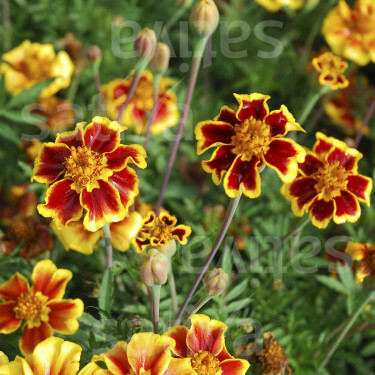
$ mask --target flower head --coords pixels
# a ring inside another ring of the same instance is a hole
[[[220,17],[219,12],[214,0],[198,0],[194,6],[191,12],[190,17],[190,22],[197,34],[201,37],[208,37],[213,34],[218,26]]]
[[[92,375],[102,373],[102,372],[95,372],[101,368],[95,362],[100,361],[104,361],[108,370],[103,370],[103,374],[114,375],[144,375],[148,374],[157,375],[196,375],[191,367],[189,359],[173,358],[171,354],[171,349],[173,350],[175,345],[174,340],[168,337],[148,332],[134,334],[128,344],[121,341],[117,343],[113,349],[98,356],[94,356],[91,363],[81,370],[80,375]]]
[[[135,128],[136,133],[141,133],[146,125],[147,119],[149,114],[153,108],[153,75],[151,71],[145,70],[142,74],[128,106],[125,110],[121,121],[124,125]],[[176,95],[170,88],[174,83],[173,79],[162,77],[160,80],[158,96],[158,108],[151,128],[152,134],[159,134],[176,124],[179,118],[179,114]],[[121,108],[125,101],[133,79],[133,74],[129,78],[123,79],[119,78],[101,86],[101,89],[108,112],[112,119],[117,119]]]
[[[39,213],[46,217],[53,217],[57,228],[79,220],[84,216],[83,223],[87,230],[94,232],[103,227],[106,222],[117,222],[124,219],[130,206],[138,192],[138,179],[135,171],[129,167],[127,163],[134,163],[141,168],[147,167],[145,160],[146,154],[144,148],[138,145],[120,145],[120,132],[124,129],[116,122],[100,117],[95,117],[92,122],[84,128],[84,123],[79,123],[74,131],[62,133],[57,136],[55,143],[45,143],[42,148],[38,157],[35,161],[32,179],[48,185],[45,203],[38,206]]]
[[[355,149],[349,147],[343,142],[332,137],[328,137],[321,133],[316,133],[317,140],[313,148],[312,152],[308,152],[304,163],[299,164],[299,174],[293,182],[283,186],[282,191],[285,197],[291,201],[293,213],[297,216],[301,216],[306,212],[310,212],[310,221],[319,228],[325,228],[331,219],[337,224],[348,222],[355,222],[359,219],[361,212],[359,201],[370,204],[370,195],[372,188],[372,180],[357,173],[358,161],[362,158],[362,154]]]
[[[13,95],[17,95],[22,91],[29,88],[46,79],[56,77],[55,80],[42,90],[40,97],[46,98],[54,94],[60,90],[69,86],[74,67],[69,55],[64,51],[60,51],[57,55],[52,44],[46,44],[32,43],[27,39],[21,45],[2,55],[3,62],[0,67],[0,73],[5,74],[5,84],[7,91]]]
[[[266,102],[270,97],[262,94],[254,93],[250,95],[234,95],[240,104],[239,109],[235,112],[227,106],[222,107],[219,115],[212,121],[203,121],[198,124],[195,131],[198,142],[197,147],[198,156],[212,147],[216,148],[210,160],[202,162],[202,166],[205,171],[212,174],[214,184],[219,184],[224,176],[224,187],[227,195],[232,198],[241,195],[241,187],[245,195],[253,199],[260,195],[261,190],[259,169],[265,164],[276,170],[282,181],[288,182],[294,179],[298,171],[298,163],[303,162],[305,155],[304,149],[292,140],[283,138],[290,130],[303,130],[284,105],[278,110],[270,112]]]
[[[44,260],[37,263],[33,269],[32,276],[33,285],[30,287],[28,280],[22,275],[17,272],[7,281],[0,285],[0,299],[4,300],[0,304],[0,333],[5,334],[9,334],[16,331],[24,320],[23,334],[20,340],[20,348],[23,353],[28,354],[32,352],[38,343],[51,336],[54,331],[63,334],[73,334],[77,331],[79,324],[77,318],[81,316],[83,312],[83,302],[79,299],[63,299],[67,283],[72,277],[71,271],[64,269],[58,269],[52,261],[48,260]]]
[[[289,8],[293,10],[298,10],[304,6],[306,4],[308,0],[255,0],[256,2],[265,8],[270,12],[277,12],[283,8],[284,6]]]
[[[340,57],[336,56],[330,52],[325,52],[311,60],[314,67],[319,74],[319,82],[322,86],[329,85],[332,90],[341,89],[347,87],[349,84],[349,80],[345,77],[344,72],[348,66],[347,62]]]
[[[362,243],[357,243],[351,242],[346,245],[345,252],[355,261],[360,263],[357,269],[356,279],[356,283],[361,283],[367,277],[371,275],[375,275],[375,246],[373,245]]]
[[[347,4],[345,0],[339,0],[338,4],[327,15],[323,23],[322,32],[327,42],[335,54],[342,56],[362,66],[367,65],[370,61],[375,62],[375,3],[371,0],[357,0],[354,5],[353,9]]]
[[[205,315],[199,314],[195,314],[191,319],[192,324],[190,329],[184,326],[172,326],[165,334],[175,340],[176,346],[172,349],[177,356],[183,358],[189,358],[192,366],[197,375],[245,375],[250,365],[246,360],[236,359],[229,354],[225,346],[225,339],[224,334],[227,328],[225,324],[216,320],[212,320]]]
[[[147,216],[143,219],[142,226],[137,236],[133,241],[138,253],[142,253],[146,247],[151,246],[164,253],[168,253],[167,255],[172,256],[173,254],[169,253],[171,248],[174,242],[176,240],[184,245],[187,243],[187,238],[191,233],[191,228],[181,224],[177,226],[177,218],[168,214],[167,212],[161,212],[157,218],[155,212],[150,211]]]

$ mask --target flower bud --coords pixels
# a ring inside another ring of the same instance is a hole
[[[169,65],[170,55],[170,49],[168,45],[164,43],[158,42],[156,46],[155,52],[153,57],[149,64],[150,69],[155,73],[158,73],[163,74],[167,69]]]
[[[167,257],[155,249],[151,249],[141,255],[140,260],[140,269],[141,277],[144,283],[149,286],[162,285],[166,283],[168,277],[169,261]]]
[[[153,56],[155,51],[157,40],[156,35],[154,31],[148,28],[143,28],[139,33],[134,43],[134,49],[136,53],[140,58],[147,59],[151,59]]]
[[[219,21],[219,13],[216,5],[214,0],[199,0],[192,10],[190,17],[190,21],[192,26],[195,30],[199,36],[204,37],[204,36],[208,37],[215,31],[218,25]]]
[[[192,5],[193,1],[194,0],[176,0],[177,7],[178,6],[179,6],[186,9],[190,7]]]
[[[86,54],[88,59],[93,61],[97,61],[101,59],[102,55],[101,49],[97,46],[96,45],[92,45],[87,49]]]
[[[167,244],[160,246],[157,247],[157,250],[167,257],[170,258],[174,256],[176,252],[177,247],[176,240],[172,239]]]
[[[223,269],[219,268],[215,268],[210,271],[206,273],[204,279],[204,283],[205,289],[207,294],[211,296],[217,296],[221,294],[225,289],[228,281],[228,275]]]

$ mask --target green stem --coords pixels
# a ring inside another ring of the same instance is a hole
[[[360,129],[358,132],[354,141],[354,147],[357,148],[358,148],[367,126],[369,124],[370,120],[373,115],[375,111],[375,96],[374,96],[369,107],[362,124]]]
[[[185,325],[191,317],[195,314],[209,301],[214,297],[212,296],[208,295],[200,299],[192,309],[184,320],[183,323],[183,325]]]
[[[4,42],[3,47],[4,45],[4,51],[8,51],[11,47],[11,24],[10,15],[9,4],[9,0],[3,0],[3,8],[2,6],[3,14],[3,28]]]
[[[106,222],[103,228],[104,237],[106,250],[106,267],[107,269],[112,267],[113,251],[111,240],[111,236],[109,224],[110,223]]]
[[[187,9],[187,7],[181,7],[183,8],[179,8],[178,11],[173,14],[168,20],[165,24],[160,33],[161,34],[163,34],[164,31],[168,31],[179,19],[183,16]]]
[[[170,269],[168,275],[168,280],[172,302],[173,308],[174,313],[177,314],[178,309],[178,305],[176,287],[175,280],[173,272],[171,268]]]
[[[161,285],[155,285],[152,287],[153,301],[153,319],[154,329],[154,333],[158,333],[159,329],[159,323],[160,303],[160,299]]]
[[[320,366],[318,370],[318,372],[322,371],[328,363],[330,359],[350,329],[353,325],[364,308],[371,300],[375,298],[375,292],[373,291],[372,290],[359,307],[354,313],[348,322],[327,354]]]

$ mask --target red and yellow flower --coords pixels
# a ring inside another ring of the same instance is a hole
[[[78,373],[80,365],[80,360],[82,349],[79,345],[56,337],[50,337],[37,345],[32,354],[28,355],[26,358],[16,357],[14,361],[9,362],[7,358],[0,359],[0,375],[43,375],[50,374],[75,375]]]
[[[113,349],[106,353],[93,357],[92,362],[82,369],[79,375],[97,375],[101,374],[116,375],[144,375],[148,374],[157,375],[196,375],[190,364],[190,360],[186,359],[172,357],[171,351],[175,346],[174,340],[169,337],[148,332],[134,334],[128,344],[121,341],[117,343]],[[103,370],[94,362],[101,361],[105,362],[107,370]]]
[[[64,51],[60,51],[57,55],[52,44],[46,44],[32,43],[26,39],[21,45],[2,55],[3,62],[0,67],[0,73],[5,76],[5,86],[8,92],[13,95],[17,95],[22,91],[29,88],[42,81],[49,78],[55,78],[55,80],[42,90],[40,97],[46,98],[54,94],[60,90],[69,86],[74,67],[69,55]]]
[[[330,52],[324,52],[312,60],[312,64],[315,69],[319,74],[319,82],[322,86],[329,85],[332,90],[342,89],[347,87],[349,83],[348,79],[344,75],[345,70],[348,68],[348,64],[345,60],[338,56],[336,56]]]
[[[289,182],[294,179],[298,171],[298,163],[303,163],[305,156],[305,150],[293,140],[283,138],[290,130],[304,131],[284,105],[280,109],[270,112],[266,102],[270,97],[262,94],[254,93],[249,95],[240,95],[234,94],[239,103],[239,108],[236,112],[226,106],[222,107],[219,115],[212,121],[204,121],[199,123],[196,128],[197,150],[198,156],[210,148],[216,148],[210,160],[202,162],[202,167],[207,173],[211,173],[214,183],[218,185],[225,174],[224,187],[227,195],[232,198],[241,195],[241,188],[245,195],[251,198],[257,198],[261,192],[261,188],[259,168],[267,165],[277,172],[282,181]]]
[[[350,255],[353,261],[359,262],[359,266],[357,268],[356,283],[361,283],[367,277],[371,275],[375,275],[375,246],[371,244],[350,242],[346,245],[345,252]]]
[[[72,277],[71,271],[64,269],[58,269],[52,261],[48,260],[44,260],[37,263],[34,268],[31,277],[33,284],[31,288],[27,279],[22,275],[17,272],[7,281],[0,285],[0,298],[4,301],[0,303],[0,333],[5,334],[9,334],[16,331],[24,320],[23,334],[20,340],[20,348],[22,353],[27,354],[31,353],[38,344],[52,335],[54,331],[67,335],[73,334],[77,331],[79,324],[77,319],[82,315],[84,307],[83,302],[79,299],[63,299],[67,283]]]
[[[367,65],[370,61],[375,62],[375,3],[371,0],[357,0],[352,9],[344,0],[339,0],[338,4],[329,12],[324,21],[322,28],[322,32],[327,42],[335,54],[342,56],[362,66]]]
[[[142,74],[138,84],[128,105],[124,112],[121,122],[128,127],[133,127],[137,133],[141,133],[144,129],[149,115],[154,106],[153,99],[153,75],[151,71],[146,70]],[[171,78],[160,78],[158,97],[158,109],[151,127],[152,134],[159,134],[171,127],[177,124],[179,117],[176,94],[169,88],[176,83]],[[117,119],[122,105],[125,101],[133,79],[133,74],[128,78],[124,79],[118,78],[101,87],[107,111],[112,119]]]
[[[171,256],[174,254],[176,247],[175,239],[183,245],[187,244],[187,238],[191,233],[191,227],[184,225],[177,225],[177,218],[171,215],[167,212],[161,212],[157,218],[155,212],[150,211],[147,216],[143,219],[141,228],[133,242],[138,253],[142,253],[146,247],[151,246],[155,248],[166,255]]]
[[[197,375],[214,375],[218,374],[225,375],[245,375],[250,365],[246,360],[240,359],[236,359],[228,353],[225,344],[225,339],[224,334],[227,328],[225,324],[216,320],[212,320],[205,315],[199,314],[195,314],[191,319],[192,324],[190,329],[184,326],[172,326],[165,334],[175,340],[176,344],[172,349],[177,356],[183,358],[189,358],[192,366]]]
[[[365,202],[368,206],[370,202],[370,195],[372,188],[372,179],[358,174],[358,161],[362,158],[362,154],[355,149],[349,147],[343,142],[332,137],[328,137],[321,133],[316,133],[317,140],[313,147],[312,152],[308,152],[304,163],[299,164],[299,175],[292,183],[286,184],[282,187],[282,192],[286,198],[290,200],[293,213],[297,216],[302,216],[305,212],[309,212],[311,222],[318,228],[326,228],[331,219],[337,224],[348,222],[355,222],[359,219],[361,212],[359,202]]]
[[[38,206],[39,213],[46,217],[52,217],[57,227],[62,227],[83,217],[83,224],[87,230],[94,232],[103,227],[106,222],[117,222],[124,219],[130,206],[138,192],[138,178],[136,172],[127,165],[134,162],[140,168],[146,168],[146,154],[144,148],[139,145],[120,145],[120,134],[123,129],[117,122],[101,117],[95,117],[92,122],[84,128],[84,123],[79,123],[74,131],[62,133],[57,136],[55,143],[45,143],[40,151],[39,155],[35,162],[32,179],[48,185],[45,203]]]
[[[70,223],[66,226],[59,228],[53,223],[50,225],[58,238],[65,248],[67,250],[73,250],[88,255],[92,254],[95,246],[96,246],[100,238],[103,237],[103,232],[100,228],[97,232],[92,232],[85,229],[82,220]],[[129,249],[132,239],[136,236],[141,226],[142,219],[140,214],[137,212],[132,212],[119,222],[111,223],[110,224],[111,241],[114,248],[122,252],[123,252]]]
[[[307,2],[309,0],[255,0],[256,2],[265,8],[270,12],[277,12],[283,8],[284,7],[288,7],[293,10],[298,10],[302,8]]]

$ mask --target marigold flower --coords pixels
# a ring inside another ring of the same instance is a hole
[[[343,142],[332,137],[328,137],[321,133],[316,133],[317,140],[313,147],[312,152],[308,152],[304,163],[299,164],[299,174],[293,182],[282,187],[282,192],[286,198],[290,200],[293,213],[297,216],[302,216],[305,212],[309,212],[311,222],[318,228],[326,228],[331,218],[337,224],[348,222],[355,222],[359,219],[361,212],[359,201],[370,204],[370,195],[372,188],[372,180],[357,173],[358,161],[362,158],[362,154],[355,149],[349,147]]]
[[[242,95],[234,94],[240,106],[237,112],[226,106],[222,107],[219,115],[212,121],[205,121],[198,123],[195,132],[198,141],[197,148],[198,156],[213,147],[217,147],[210,160],[202,162],[202,167],[207,173],[211,173],[214,183],[218,185],[225,174],[224,187],[227,195],[232,198],[241,195],[241,187],[245,195],[251,198],[257,198],[261,192],[260,175],[258,169],[265,164],[277,171],[280,178],[285,182],[289,182],[294,179],[298,171],[298,163],[304,162],[305,150],[293,140],[282,137],[292,130],[304,131],[283,104],[279,110],[270,112],[266,102],[270,97],[262,94],[254,93],[250,95]]]
[[[350,242],[346,245],[345,251],[353,260],[359,262],[359,266],[357,269],[356,279],[356,283],[362,283],[365,278],[371,275],[375,275],[375,246],[370,244]]]
[[[3,62],[0,67],[0,73],[5,75],[5,87],[10,94],[16,95],[25,90],[46,79],[55,77],[57,78],[42,90],[40,97],[45,98],[54,94],[60,90],[69,86],[74,67],[69,55],[64,51],[60,51],[57,55],[52,44],[46,44],[32,43],[26,39],[21,45],[2,55]]]
[[[171,349],[174,350],[175,342],[169,337],[163,336],[149,332],[134,334],[128,344],[121,341],[117,343],[113,349],[108,352],[92,358],[92,362],[81,370],[80,375],[108,374],[109,375],[128,375],[132,374],[137,375],[153,374],[158,375],[197,375],[191,367],[189,359],[173,358],[171,354]],[[106,364],[107,370],[100,370],[100,368],[95,362],[102,361]]]
[[[72,272],[65,269],[57,269],[56,265],[50,260],[44,260],[37,263],[33,270],[31,278],[33,283],[32,288],[24,276],[17,272],[7,281],[0,285],[0,298],[4,301],[0,303],[0,333],[5,334],[9,334],[15,332],[24,320],[23,334],[20,340],[20,349],[23,354],[30,354],[38,344],[45,339],[53,335],[53,331],[67,335],[74,334],[77,330],[79,326],[77,318],[81,316],[83,312],[83,302],[79,299],[63,299],[67,283],[72,277]]]
[[[228,353],[225,344],[225,339],[224,334],[227,328],[225,324],[216,320],[211,320],[208,316],[201,314],[196,314],[191,319],[192,324],[190,329],[184,326],[172,326],[165,334],[175,340],[176,345],[172,350],[178,357],[189,358],[192,366],[197,375],[214,375],[218,374],[227,375],[244,375],[250,365],[246,360],[236,359]]]
[[[96,246],[100,238],[103,237],[103,232],[100,228],[97,232],[92,232],[85,229],[82,219],[71,223],[66,226],[59,228],[52,221],[51,226],[56,235],[67,251],[71,249],[72,250],[88,255],[92,254],[95,246]],[[129,249],[131,241],[137,234],[141,226],[142,219],[140,214],[137,212],[132,212],[121,221],[114,223],[110,223],[111,242],[114,248],[122,252],[123,252]]]
[[[0,360],[0,375],[42,375],[51,374],[76,375],[79,370],[80,364],[79,365],[82,349],[79,345],[56,337],[50,337],[37,345],[32,353],[25,358],[17,357],[11,362],[5,361],[1,366],[1,357]]]
[[[146,125],[148,116],[153,108],[153,75],[151,71],[145,70],[142,74],[138,84],[134,92],[129,104],[125,110],[121,120],[124,125],[134,128],[137,133],[142,133]],[[171,78],[162,77],[160,80],[158,96],[158,108],[151,129],[152,134],[159,134],[171,127],[177,124],[179,117],[176,94],[169,88],[175,83]],[[121,108],[125,101],[133,79],[133,74],[125,79],[118,78],[106,84],[101,86],[102,92],[108,113],[112,119],[117,119]]]
[[[314,67],[319,74],[319,83],[323,86],[328,84],[332,90],[340,89],[345,88],[349,85],[349,80],[345,77],[344,73],[348,66],[346,61],[340,57],[336,56],[330,52],[325,52],[311,60]]]
[[[277,12],[283,8],[284,7],[288,7],[293,10],[298,10],[304,6],[306,4],[308,0],[255,0],[256,2],[265,8],[270,12]]]
[[[322,32],[327,42],[335,54],[342,56],[362,66],[367,65],[370,61],[375,62],[375,3],[371,0],[357,0],[352,10],[344,0],[340,0],[336,6],[327,15],[323,23]]]
[[[168,252],[171,250],[169,245],[176,240],[184,245],[187,243],[187,238],[191,233],[191,228],[181,224],[177,226],[177,218],[166,212],[161,212],[157,218],[156,213],[151,210],[142,222],[142,226],[137,236],[133,241],[134,244],[138,253],[142,253],[146,247],[151,246],[155,248],[166,255],[170,256],[174,255]]]
[[[127,163],[134,163],[141,168],[146,168],[146,154],[144,148],[139,145],[120,145],[120,134],[123,129],[117,122],[101,117],[95,117],[92,122],[83,129],[84,123],[79,123],[74,131],[62,133],[57,136],[55,143],[45,143],[38,157],[35,161],[32,179],[49,185],[46,193],[45,204],[38,205],[38,210],[41,215],[53,218],[57,228],[79,220],[84,216],[83,223],[87,230],[94,232],[103,227],[106,222],[117,222],[124,219],[130,206],[138,192],[138,179],[135,171],[129,167]]]

